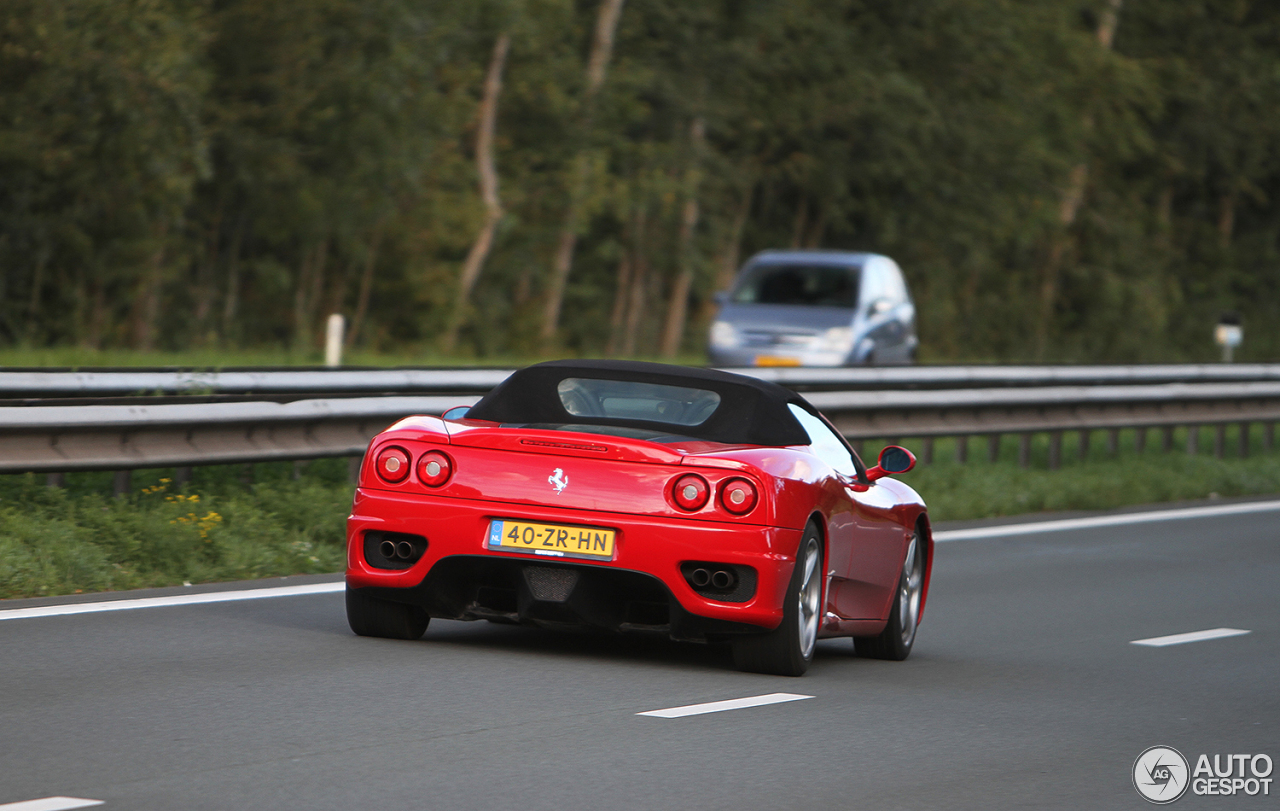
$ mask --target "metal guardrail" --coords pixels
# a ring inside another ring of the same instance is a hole
[[[1271,447],[1280,413],[1280,366],[1231,367],[916,367],[825,370],[805,369],[753,370],[754,374],[791,385],[813,387],[805,394],[851,441],[901,437],[922,439],[922,462],[932,461],[934,437],[955,436],[959,460],[966,460],[969,436],[987,436],[989,456],[998,454],[1002,435],[1019,435],[1021,464],[1029,464],[1031,435],[1044,432],[1050,435],[1050,467],[1060,463],[1063,432],[1078,431],[1083,451],[1092,432],[1106,429],[1113,450],[1120,429],[1139,429],[1138,444],[1144,447],[1147,428],[1163,428],[1164,448],[1171,446],[1174,426],[1188,426],[1188,451],[1197,451],[1200,427],[1215,426],[1214,451],[1222,455],[1228,424],[1264,424],[1264,445]],[[399,417],[473,403],[477,394],[443,396],[398,396],[295,399],[291,402],[133,403],[126,405],[77,405],[74,398],[59,403],[0,407],[0,472],[109,470],[360,456],[373,435]],[[349,393],[362,385],[379,392],[397,385],[455,390],[466,384],[482,390],[506,377],[505,370],[449,370],[429,380],[428,370],[376,370],[372,372],[246,372],[244,378],[219,378],[220,384],[237,389],[253,384],[280,394],[284,381],[303,392],[315,386],[315,375],[332,375]],[[1126,385],[1013,386],[1027,370],[1064,379],[1085,369],[1112,369],[1110,377],[1126,380]],[[162,390],[160,373],[90,372],[74,383],[101,396],[109,387],[141,383]],[[971,383],[969,388],[858,388],[848,381],[925,379],[942,368]],[[1136,382],[1115,369],[1138,370],[1152,381],[1178,376],[1213,378],[1222,369],[1246,380],[1222,382]],[[1241,454],[1248,452],[1248,429],[1237,432]],[[128,375],[130,383],[109,382],[94,375]],[[1005,384],[981,387],[971,385],[981,378]],[[844,379],[846,390],[821,390]],[[49,379],[32,378],[32,387],[49,385]]]
[[[220,394],[225,395],[356,395],[402,393],[458,393],[483,394],[505,379],[513,370],[495,369],[402,369],[200,370],[46,370],[0,369],[0,398],[111,397],[142,395]]]
[[[958,389],[967,388],[1126,385],[1146,385],[1179,383],[1280,382],[1280,364],[1182,364],[1178,365],[1047,365],[1001,366],[994,365],[825,368],[797,367],[734,369],[728,370],[766,380],[800,391],[888,389]]]
[[[0,408],[0,472],[58,472],[88,470],[123,470],[143,468],[292,460],[362,455],[373,435],[395,421],[410,414],[439,413],[450,407],[475,403],[477,396],[455,397],[390,397],[300,401],[284,404],[267,402],[141,405],[72,405],[14,408]]]
[[[925,391],[813,392],[805,395],[849,440],[901,437],[923,438],[922,462],[932,462],[934,437],[956,437],[958,461],[966,461],[969,436],[988,437],[988,458],[997,459],[1003,434],[1019,435],[1019,464],[1029,466],[1031,436],[1037,433],[1049,433],[1049,466],[1054,469],[1061,463],[1062,432],[1078,431],[1082,457],[1087,451],[1092,431],[1106,430],[1108,449],[1115,452],[1120,429],[1138,429],[1136,443],[1142,451],[1149,427],[1162,429],[1162,449],[1170,449],[1175,427],[1187,427],[1187,452],[1197,453],[1200,427],[1214,426],[1214,455],[1223,456],[1226,426],[1238,423],[1237,443],[1240,456],[1249,453],[1249,424],[1262,423],[1264,449],[1273,447],[1275,422],[1280,419],[1280,382],[1217,383],[938,390]]]
[[[325,397],[382,394],[470,393],[482,395],[507,377],[512,369],[403,369],[58,370],[0,369],[0,399],[204,394],[296,397],[302,395]],[[924,366],[828,368],[753,368],[729,370],[804,391],[835,390],[931,389],[1084,385],[1140,385],[1174,383],[1280,382],[1280,364],[1187,364],[1183,365],[1059,366]]]

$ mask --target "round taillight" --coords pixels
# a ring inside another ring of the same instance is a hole
[[[726,510],[737,515],[742,515],[751,511],[755,506],[757,499],[757,492],[755,486],[745,479],[733,479],[725,484],[721,492],[721,503]]]
[[[442,452],[436,451],[429,451],[420,457],[417,464],[418,479],[424,484],[431,487],[440,487],[448,481],[452,474],[452,463],[450,458]]]
[[[375,466],[379,476],[389,483],[398,483],[406,479],[410,471],[410,458],[408,453],[400,447],[391,446],[381,450],[376,458]]]
[[[678,478],[673,485],[672,496],[677,505],[682,509],[690,511],[701,509],[708,501],[710,489],[707,483],[701,476],[689,474]]]

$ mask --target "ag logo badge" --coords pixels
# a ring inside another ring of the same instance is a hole
[[[1132,780],[1135,788],[1143,798],[1155,804],[1167,804],[1178,800],[1186,791],[1189,784],[1189,764],[1183,755],[1176,749],[1166,746],[1153,746],[1142,752],[1133,765]]]

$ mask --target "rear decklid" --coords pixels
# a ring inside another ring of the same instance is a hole
[[[407,452],[415,464],[428,451],[444,452],[452,459],[452,475],[442,487],[431,488],[419,481],[416,472],[395,484],[379,478],[372,465],[368,466],[361,484],[378,489],[421,493],[494,502],[495,515],[501,514],[501,504],[563,508],[590,511],[723,520],[711,504],[702,511],[682,511],[673,504],[670,491],[676,479],[694,470],[688,464],[698,465],[697,454],[743,447],[692,439],[663,437],[663,441],[559,429],[501,426],[475,421],[444,422],[447,436],[416,430],[416,426],[395,427],[376,438],[371,449],[374,456],[393,444]],[[713,488],[719,480],[734,474],[735,470],[710,465],[699,471]],[[747,466],[729,463],[740,470]]]

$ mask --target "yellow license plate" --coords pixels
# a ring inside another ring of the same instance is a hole
[[[616,531],[609,529],[529,522],[504,519],[492,519],[486,541],[487,548],[496,550],[517,551],[553,557],[572,557],[609,560],[613,558]]]
[[[798,358],[778,356],[759,355],[755,357],[755,365],[759,367],[778,367],[782,366],[789,367],[797,367],[802,364]]]

